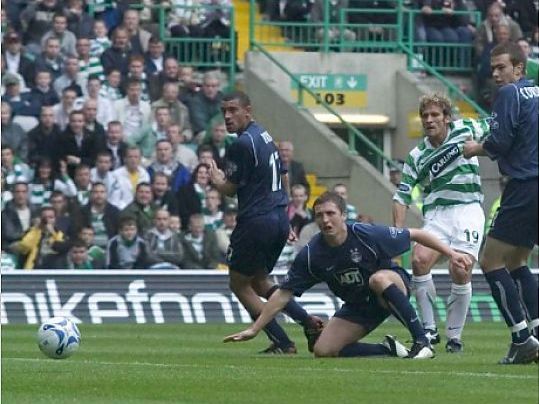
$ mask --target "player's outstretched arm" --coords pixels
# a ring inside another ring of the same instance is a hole
[[[224,338],[222,342],[235,342],[244,341],[252,339],[285,307],[288,302],[292,299],[293,295],[291,291],[282,289],[277,289],[272,295],[266,304],[255,322],[248,328],[238,333],[230,335]]]
[[[460,253],[452,249],[447,245],[439,240],[438,238],[427,231],[420,229],[409,228],[411,240],[415,241],[425,246],[433,249],[448,257],[450,261],[450,265],[455,268],[469,271],[474,263],[468,254]]]

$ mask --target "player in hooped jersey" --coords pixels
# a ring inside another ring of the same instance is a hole
[[[412,201],[412,190],[419,184],[423,190],[423,199],[424,229],[434,234],[452,248],[468,254],[474,261],[478,259],[479,251],[483,235],[485,217],[481,205],[483,198],[479,173],[479,163],[477,157],[465,158],[462,154],[462,147],[467,138],[481,139],[488,131],[488,126],[485,120],[478,121],[469,119],[453,120],[451,103],[448,98],[437,94],[423,96],[420,101],[419,112],[425,137],[409,154],[404,165],[402,179],[395,192],[393,209],[394,225],[401,228],[404,224],[407,209]],[[440,253],[417,243],[412,252],[413,287],[423,325],[432,343],[438,343],[440,339],[436,326],[433,306],[436,299],[436,289],[432,277],[431,270],[440,257]],[[466,272],[455,270],[450,272],[452,281],[450,295],[447,302],[446,342],[446,351],[453,353],[463,352],[463,345],[461,337],[472,295],[471,270]]]
[[[336,296],[343,300],[344,304],[328,322],[314,346],[314,354],[318,357],[394,356],[418,359],[432,358],[434,353],[416,312],[409,301],[409,275],[392,261],[393,257],[400,255],[410,247],[410,241],[414,240],[436,250],[449,257],[452,266],[463,268],[471,266],[471,260],[467,255],[456,252],[443,243],[435,236],[421,229],[408,229],[359,223],[346,224],[346,201],[334,192],[326,192],[316,200],[313,207],[316,222],[321,231],[300,251],[279,290],[272,295],[256,322],[244,331],[225,337],[224,341],[242,341],[254,338],[266,323],[272,319],[289,301],[294,295],[299,296],[317,283],[325,282]],[[387,336],[380,345],[357,342],[380,325],[392,313],[411,333],[414,343],[410,352],[392,336]]]
[[[507,355],[501,360],[500,364],[524,364],[538,359],[539,351],[538,282],[526,264],[531,251],[538,241],[538,122],[539,88],[526,79],[526,57],[515,43],[497,45],[491,52],[491,66],[493,78],[498,87],[490,122],[491,134],[482,143],[471,140],[465,143],[463,150],[465,156],[485,155],[498,162],[500,173],[510,178],[503,192],[500,207],[491,225],[480,262],[481,267],[490,286],[493,297],[511,331],[512,341]]]
[[[272,138],[266,130],[253,120],[250,101],[247,95],[242,92],[234,92],[223,97],[221,108],[228,133],[237,133],[238,137],[228,148],[225,155],[226,165],[226,173],[219,169],[213,160],[210,166],[210,174],[213,185],[221,192],[228,196],[237,194],[238,200],[237,224],[231,236],[227,259],[230,271],[230,287],[254,320],[262,310],[263,303],[259,296],[268,299],[278,287],[267,276],[272,270],[289,236],[290,226],[285,209],[288,203],[286,170],[281,164],[278,150]],[[318,317],[310,316],[296,301],[291,301],[284,310],[288,315],[303,326],[311,350],[315,340],[321,332],[322,322]],[[296,353],[296,347],[279,324],[274,320],[266,325],[264,330],[272,343],[265,353]]]

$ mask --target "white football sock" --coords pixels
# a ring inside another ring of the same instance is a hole
[[[471,300],[472,294],[472,287],[471,282],[461,285],[452,283],[450,296],[448,297],[447,306],[446,335],[449,340],[455,338],[460,340]]]
[[[435,304],[436,296],[436,291],[434,283],[432,279],[432,275],[430,274],[418,276],[412,276],[412,282],[415,292],[417,305],[420,316],[422,320],[423,327],[426,329],[435,329],[436,325],[434,317],[434,312],[433,305]]]

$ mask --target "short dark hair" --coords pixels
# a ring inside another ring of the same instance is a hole
[[[247,94],[241,91],[234,91],[225,94],[222,99],[223,102],[238,100],[240,104],[242,107],[246,107],[251,105],[251,103],[250,99]]]
[[[336,192],[330,191],[326,191],[316,199],[313,205],[313,212],[317,206],[324,203],[331,202],[337,206],[341,213],[346,212],[346,201],[340,196]]]
[[[124,216],[119,219],[118,229],[120,230],[127,226],[129,226],[133,225],[137,227],[138,227],[137,224],[136,219],[132,216]]]
[[[77,248],[83,248],[87,249],[88,247],[86,243],[82,240],[77,238],[70,243],[70,249]]]
[[[504,54],[508,54],[511,62],[513,66],[517,66],[519,64],[523,64],[523,70],[525,73],[526,69],[527,59],[518,44],[511,42],[499,44],[494,47],[491,52],[491,57],[499,56]]]

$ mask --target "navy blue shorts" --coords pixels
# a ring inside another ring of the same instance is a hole
[[[379,304],[378,299],[373,293],[367,301],[352,303],[345,303],[334,315],[334,317],[340,318],[357,324],[365,328],[368,333],[377,328],[391,313],[385,308]],[[395,267],[394,269],[401,277],[407,290],[407,295],[410,296],[410,275],[403,269],[399,267]]]
[[[230,270],[236,271],[247,276],[253,276],[255,272],[263,269],[270,273],[275,265],[287,241],[289,232],[289,220],[284,208],[278,208],[267,214],[250,218],[239,222],[231,234],[230,245],[227,255],[227,259]]]
[[[502,195],[500,206],[493,221],[489,232],[489,236],[514,246],[520,246],[532,249],[538,241],[538,182],[537,178],[530,180],[521,180],[511,179],[506,186]]]

